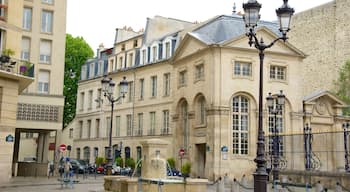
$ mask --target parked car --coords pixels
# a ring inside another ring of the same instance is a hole
[[[72,166],[73,171],[76,173],[88,173],[88,166],[86,162],[82,160],[72,159],[71,158],[70,162]]]
[[[181,176],[182,175],[181,172],[175,169],[170,170],[169,168],[167,171],[167,175],[170,176]]]

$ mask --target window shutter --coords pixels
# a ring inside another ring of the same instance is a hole
[[[46,40],[42,40],[40,44],[40,54],[43,55],[49,55],[50,57],[51,53],[51,42]]]
[[[43,82],[48,83],[49,81],[49,72],[47,71],[39,71],[38,83],[39,82]]]
[[[98,72],[98,68],[100,64],[100,62],[96,62],[95,65],[94,77],[95,76],[97,76]]]
[[[140,50],[138,49],[136,51],[135,60],[135,64],[137,67],[140,63]]]
[[[150,63],[150,54],[151,50],[150,52],[150,47],[147,47],[147,62]]]

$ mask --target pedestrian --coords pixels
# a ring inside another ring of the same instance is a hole
[[[243,174],[241,180],[241,184],[246,187],[247,187],[247,179],[245,174]]]
[[[224,182],[221,176],[220,177],[215,182],[217,186],[216,188],[217,188],[216,192],[225,192],[225,189]]]
[[[72,166],[70,162],[70,160],[67,156],[64,166],[64,182],[67,186],[67,183],[69,183],[71,188],[73,188],[73,171]]]
[[[342,192],[342,187],[339,182],[337,182],[335,188],[335,192]]]
[[[54,165],[53,161],[50,161],[48,164],[48,179],[50,176],[54,176]]]
[[[320,180],[316,183],[315,188],[315,192],[323,192],[324,190],[323,186],[320,181]]]
[[[231,192],[239,192],[240,191],[240,187],[238,182],[237,182],[236,178],[234,178],[232,183],[231,186]]]

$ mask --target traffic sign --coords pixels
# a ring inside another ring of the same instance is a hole
[[[60,151],[63,152],[66,150],[66,145],[65,144],[61,144],[59,147]]]
[[[185,151],[182,147],[179,151],[179,154],[182,158],[184,156],[185,152]]]

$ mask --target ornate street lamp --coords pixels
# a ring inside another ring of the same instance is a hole
[[[255,0],[250,0],[242,5],[245,13],[243,17],[247,31],[246,35],[249,37],[249,44],[251,47],[254,43],[254,47],[259,50],[260,65],[259,84],[259,98],[258,115],[259,113],[258,122],[258,132],[257,151],[257,155],[254,161],[256,162],[257,166],[256,172],[254,174],[254,190],[255,192],[259,191],[264,192],[267,190],[267,174],[266,170],[265,147],[264,141],[263,120],[263,70],[264,50],[273,46],[276,41],[281,40],[285,41],[288,39],[286,34],[289,30],[290,23],[291,17],[294,13],[294,9],[289,7],[288,0],[283,0],[283,6],[276,10],[280,26],[279,30],[282,34],[282,36],[274,40],[270,44],[266,45],[261,37],[260,42],[256,36],[255,29],[257,27],[260,16],[259,12],[262,5]]]
[[[107,154],[107,158],[108,162],[107,167],[107,175],[111,175],[112,171],[113,160],[112,155],[112,132],[114,103],[125,97],[126,92],[127,94],[128,86],[128,82],[127,82],[125,77],[123,77],[123,79],[119,84],[120,92],[120,96],[116,98],[115,99],[114,94],[115,82],[111,79],[113,78],[109,78],[105,75],[103,79],[101,80],[102,88],[104,95],[109,101],[111,104],[111,112],[110,123],[109,138],[109,142]]]
[[[349,166],[349,162],[348,155],[349,157],[348,144],[348,140],[349,130],[350,132],[349,128],[350,128],[349,122],[345,122],[347,123],[343,123],[344,137],[344,142],[345,158],[345,170],[346,172],[350,172]]]
[[[283,107],[285,103],[285,94],[284,96],[282,89],[279,94],[275,97],[273,97],[270,92],[267,98],[266,97],[267,102],[268,112],[273,115],[274,119],[273,135],[272,154],[272,160],[273,168],[272,166],[274,190],[275,189],[276,190],[277,189],[275,184],[278,179],[279,175],[279,167],[280,159],[279,157],[280,153],[279,148],[280,150],[280,139],[279,132],[278,128],[282,130],[282,127],[277,127],[277,115],[283,115]]]
[[[304,128],[304,141],[305,159],[305,169],[308,171],[315,167],[312,162],[312,144],[313,140],[312,129],[309,125],[308,123],[307,123]]]

